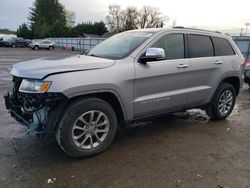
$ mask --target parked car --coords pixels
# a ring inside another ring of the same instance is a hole
[[[0,47],[4,46],[3,39],[4,38],[0,37]]]
[[[19,47],[27,47],[28,45],[31,41],[32,40],[25,39],[18,37],[20,38],[12,38],[8,39],[5,41],[3,41],[3,45],[6,47],[10,47],[14,48]]]
[[[31,48],[35,50],[42,49],[46,49],[53,50],[55,46],[55,42],[52,41],[47,39],[43,39],[45,40],[33,40],[31,44],[30,45]]]
[[[250,63],[246,63],[244,75],[244,82],[248,84],[250,87]]]
[[[23,62],[13,65],[11,72],[14,84],[13,92],[5,95],[5,104],[12,117],[22,124],[28,127],[29,132],[35,131],[39,133],[52,133],[56,135],[57,142],[66,153],[73,157],[85,157],[99,153],[107,149],[111,144],[116,133],[117,127],[126,127],[136,122],[187,109],[198,108],[204,109],[213,120],[223,120],[230,115],[234,107],[236,99],[242,85],[244,59],[240,51],[233,41],[229,36],[216,32],[185,28],[162,29],[147,29],[124,32],[116,35],[106,40],[95,47],[86,55],[69,57],[62,59],[42,59]]]

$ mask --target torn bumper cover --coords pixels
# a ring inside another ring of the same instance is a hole
[[[4,96],[6,109],[8,110],[13,118],[21,124],[27,127],[29,133],[53,133],[55,129],[56,124],[60,116],[60,114],[68,99],[61,93],[46,93],[42,94],[24,93],[19,92],[14,89],[13,88],[13,92],[9,92]]]

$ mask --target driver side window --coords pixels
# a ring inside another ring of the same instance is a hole
[[[165,59],[167,60],[176,59],[180,59],[184,58],[184,38],[183,34],[168,34],[162,37],[151,46],[151,47],[155,47],[164,49],[166,57]]]

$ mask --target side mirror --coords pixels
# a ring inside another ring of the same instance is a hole
[[[164,49],[160,48],[156,48],[152,47],[153,48],[148,48],[146,51],[145,55],[140,58],[140,62],[145,64],[146,62],[155,61],[160,61],[165,59],[165,53]]]

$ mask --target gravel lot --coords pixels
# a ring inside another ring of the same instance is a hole
[[[34,51],[27,49],[0,48],[0,146],[0,187],[98,187],[127,187],[140,188],[184,187],[235,188],[250,187],[250,91],[246,85],[242,90],[233,113],[227,120],[218,122],[210,122],[203,111],[193,110],[176,114],[163,118],[138,124],[128,129],[119,131],[110,149],[103,153],[91,158],[80,160],[71,159],[63,153],[57,144],[53,136],[47,136],[43,139],[39,139],[34,135],[25,135],[25,129],[14,121],[4,108],[3,94],[11,87],[11,77],[8,72],[8,67],[14,63],[25,60],[51,56],[66,56],[76,54],[73,52],[60,50],[50,51],[46,50]]]

